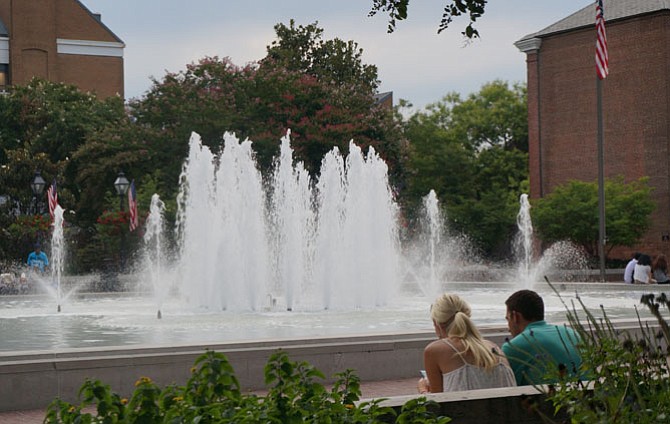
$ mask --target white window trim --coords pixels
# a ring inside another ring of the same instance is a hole
[[[87,55],[92,56],[102,56],[123,57],[123,49],[125,48],[125,44],[120,42],[107,42],[101,41],[79,40],[63,39],[57,38],[57,52],[60,54]]]
[[[0,37],[0,64],[9,64],[9,38],[7,37]]]

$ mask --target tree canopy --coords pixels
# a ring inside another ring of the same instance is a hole
[[[179,187],[179,179],[191,131],[198,131],[206,145],[216,152],[221,147],[224,131],[234,131],[240,139],[251,138],[261,172],[269,176],[283,135],[290,129],[294,156],[314,175],[318,174],[323,156],[335,146],[346,155],[350,139],[365,150],[371,146],[387,161],[391,178],[402,180],[406,145],[392,109],[377,104],[375,94],[379,83],[376,66],[363,63],[361,48],[353,41],[323,40],[323,31],[316,23],[304,26],[276,24],[277,40],[267,47],[267,56],[246,66],[237,66],[227,58],[206,57],[154,82],[147,94],[124,105],[120,97],[101,100],[72,86],[37,80],[25,86],[16,86],[8,96],[0,96],[0,176],[4,207],[0,217],[3,230],[8,229],[14,216],[32,212],[25,207],[31,203],[29,184],[38,169],[49,183],[56,178],[60,205],[74,213],[66,222],[78,228],[83,244],[91,246],[96,258],[118,249],[119,234],[127,233],[126,217],[118,211],[119,200],[113,191],[112,183],[120,169],[137,182],[139,202],[148,206],[148,190],[160,193],[168,205],[168,217]],[[3,248],[0,241],[0,249],[20,257],[24,248],[17,245]],[[6,240],[24,236],[3,234]],[[26,239],[21,241],[28,247],[32,242]]]
[[[77,179],[81,164],[74,159],[76,151],[106,128],[117,128],[126,118],[123,102],[118,96],[101,101],[91,94],[82,92],[72,85],[52,83],[34,78],[28,85],[15,87],[9,94],[0,97],[0,150],[0,186],[5,188],[4,192],[24,213],[29,202],[31,194],[27,189],[37,169],[49,184],[54,178],[60,181],[59,194],[62,205],[80,209],[87,203],[81,203],[82,181]]]
[[[445,205],[451,228],[466,234],[487,254],[503,253],[515,229],[515,218],[518,211],[518,198],[527,186],[527,155],[526,92],[523,86],[516,85],[510,88],[506,82],[495,81],[482,86],[479,92],[471,94],[463,101],[458,94],[450,93],[440,101],[411,116],[405,124],[405,133],[410,143],[409,156],[407,168],[408,182],[403,194],[403,201],[408,205],[407,210],[413,210],[421,198],[433,188],[441,202]]]
[[[295,158],[303,162],[312,175],[318,174],[322,157],[335,146],[346,154],[350,139],[363,148],[373,146],[388,163],[392,175],[402,175],[403,144],[391,110],[376,104],[374,96],[378,83],[376,68],[361,61],[362,50],[353,41],[321,40],[323,30],[315,24],[296,26],[292,20],[289,26],[281,24],[274,27],[278,38],[267,49],[268,55],[257,63],[241,67],[235,65],[227,58],[210,57],[187,66],[185,71],[167,74],[161,81],[155,81],[145,98],[131,103],[132,114],[138,124],[154,129],[169,167],[168,178],[176,179],[186,152],[190,131],[198,132],[206,145],[218,151],[224,131],[235,131],[238,137],[252,139],[257,160],[263,172],[269,169],[278,151],[280,138],[290,129]]]
[[[568,240],[583,247],[587,253],[594,257],[598,255],[599,228],[598,187],[597,182],[571,181],[554,189],[552,193],[534,201],[531,211],[534,227],[542,241],[550,243],[562,240]],[[605,191],[606,251],[610,252],[616,246],[633,246],[651,226],[650,216],[654,209],[654,203],[651,197],[651,189],[648,185],[648,178],[643,178],[626,184],[621,177],[605,181]]]

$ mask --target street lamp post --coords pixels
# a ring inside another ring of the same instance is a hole
[[[115,190],[119,197],[120,201],[120,211],[123,212],[124,210],[124,197],[126,194],[130,184],[128,180],[125,176],[123,172],[119,172],[116,179],[114,183]],[[120,268],[123,269],[125,264],[124,253],[125,237],[125,233],[122,229],[121,233],[120,248]]]
[[[43,192],[46,185],[46,182],[41,175],[40,171],[36,170],[32,181],[30,185],[31,189],[33,193],[33,201],[32,210],[33,214],[39,213],[42,211],[39,207],[39,198]]]

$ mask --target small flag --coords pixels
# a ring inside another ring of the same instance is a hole
[[[54,213],[55,209],[58,204],[57,187],[56,181],[54,178],[52,185],[48,188],[47,193],[49,211],[52,221],[54,218]]]
[[[595,21],[597,36],[595,58],[597,75],[600,80],[605,79],[607,76],[609,71],[608,66],[608,55],[606,34],[603,4],[603,0],[596,0],[596,17]]]
[[[135,185],[133,180],[130,185],[128,192],[128,201],[130,218],[129,223],[129,228],[131,232],[138,228],[139,224],[137,208],[136,193]]]

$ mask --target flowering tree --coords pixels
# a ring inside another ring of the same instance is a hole
[[[199,132],[205,144],[218,150],[224,131],[233,131],[241,138],[247,137],[252,140],[262,172],[269,169],[278,150],[280,138],[291,128],[293,147],[297,156],[313,174],[318,173],[321,159],[326,152],[336,146],[345,152],[351,139],[363,147],[374,146],[387,161],[395,174],[400,174],[403,145],[390,111],[375,104],[374,91],[377,85],[376,68],[361,64],[358,46],[338,40],[321,42],[321,30],[314,25],[296,28],[292,22],[290,27],[279,25],[275,27],[279,40],[268,47],[268,56],[259,62],[242,67],[234,65],[228,58],[209,57],[187,66],[184,71],[168,74],[160,81],[155,81],[145,98],[131,103],[132,113],[138,124],[156,129],[161,135],[154,141],[161,145],[160,155],[169,170],[165,177],[176,179],[187,152],[187,142],[191,131]],[[354,77],[344,79],[342,69],[350,69]]]

